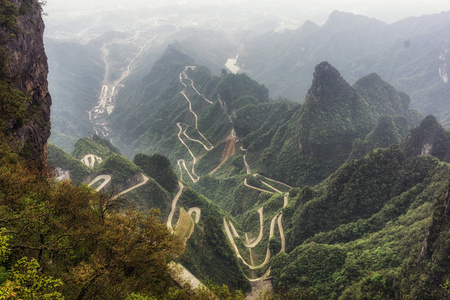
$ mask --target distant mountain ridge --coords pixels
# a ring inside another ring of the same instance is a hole
[[[433,114],[446,125],[450,123],[447,101],[450,91],[450,84],[448,80],[449,66],[447,62],[450,48],[449,40],[450,12],[427,16],[409,18],[392,24],[386,24],[377,20],[353,14],[334,11],[323,26],[315,26],[309,21],[296,30],[279,33],[270,33],[253,39],[245,43],[245,47],[238,60],[242,72],[248,73],[251,77],[268,86],[272,97],[280,96],[302,102],[310,83],[309,75],[319,61],[328,61],[339,69],[347,80],[353,82],[367,74],[375,72],[388,81],[397,89],[405,92],[412,97],[411,107],[419,109],[423,114]]]

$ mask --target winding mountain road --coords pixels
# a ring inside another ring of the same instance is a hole
[[[194,139],[192,138],[186,133],[188,125],[185,124],[183,124],[187,126],[186,127],[183,131],[183,134],[188,140],[201,144],[205,150],[209,151],[213,149],[212,145],[211,147],[207,147],[204,143],[197,139]],[[180,126],[182,125],[177,125],[180,124],[182,123],[180,122],[176,123],[178,124],[176,125]]]
[[[180,92],[184,97],[187,101],[189,106],[189,111],[191,112],[195,119],[195,127],[200,136],[207,142],[212,146],[212,145],[203,134],[199,131],[198,126],[198,118],[197,114],[193,111],[192,106],[192,104],[190,100],[187,96],[185,92],[186,91],[181,91],[183,92]]]
[[[214,104],[213,103],[211,100],[207,99],[205,95],[200,93],[196,88],[192,79],[188,77],[187,73],[185,72],[190,69],[195,70],[196,68],[196,66],[186,66],[183,72],[181,73],[180,74],[180,81],[187,89],[187,85],[183,82],[183,78],[190,81],[190,85],[196,93],[200,96],[207,102],[210,104]]]
[[[81,162],[87,166],[92,168],[94,167],[96,163],[100,163],[102,162],[102,158],[93,154],[86,154],[81,160]]]
[[[168,217],[167,222],[167,226],[168,228],[173,230],[172,223],[173,216],[176,210],[177,202],[183,191],[184,187],[183,183],[180,180],[178,183],[178,191],[172,202],[171,210]]]
[[[198,207],[193,207],[189,209],[187,213],[192,217],[192,214],[195,213],[195,220],[193,217],[194,222],[197,224],[198,224],[201,216],[201,209]]]
[[[249,184],[248,183],[247,178],[245,178],[244,181],[244,185],[255,190],[262,192],[273,194],[273,192],[258,188],[258,187],[253,186]]]
[[[263,222],[264,224],[263,217],[263,207],[260,207],[257,211],[259,215],[260,227],[260,229],[258,237],[253,242],[249,243],[247,239],[247,244],[244,245],[248,248],[253,248],[257,245],[258,245],[261,240],[263,236],[263,227],[264,229]],[[247,238],[247,234],[246,232],[246,236]]]
[[[180,122],[176,123],[178,130],[178,139],[186,148],[192,158],[192,168],[189,172],[184,159],[179,159],[177,162],[180,173],[180,178],[182,181],[183,169],[186,171],[192,182],[197,183],[200,177],[195,172],[195,166],[197,162],[197,158],[187,144],[188,141],[200,144],[206,151],[212,150],[214,146],[211,143],[198,129],[198,116],[192,107],[192,103],[187,94],[189,86],[208,103],[213,104],[213,102],[209,100],[197,90],[192,79],[188,77],[187,72],[190,69],[195,69],[195,66],[186,66],[183,72],[179,73],[179,82],[183,85],[184,89],[180,92],[188,103],[190,113],[194,116],[195,122],[195,129],[201,139],[192,138],[186,133],[189,125],[183,124]],[[270,260],[270,250],[267,243],[266,254],[263,262],[256,266],[253,260],[252,249],[261,243],[264,233],[264,228],[263,207],[260,207],[257,211],[259,215],[260,226],[258,235],[254,240],[248,239],[248,233],[245,233],[245,237],[244,246],[249,250],[251,263],[246,262],[240,254],[239,249],[236,244],[234,238],[241,238],[233,224],[225,219],[223,225],[227,236],[238,258],[251,270],[259,269],[265,266]],[[247,178],[244,179],[244,185],[257,191],[272,194],[277,193],[283,195],[283,208],[288,205],[288,193],[284,193],[279,189],[260,179],[274,182],[290,189],[290,186],[279,181],[257,174],[252,175],[259,179],[261,183],[268,187],[271,191],[256,187],[249,184]],[[285,239],[282,214],[278,213],[271,220],[269,231],[269,241],[274,235],[276,225],[280,233],[281,243],[281,247],[280,252],[285,251]],[[172,202],[172,208],[167,221],[167,226],[172,229],[172,219],[176,209],[178,199],[183,191],[181,185],[177,194]],[[192,217],[193,212],[196,214],[195,223],[199,221],[201,210],[197,207],[189,209],[188,214]],[[251,170],[246,158],[246,154],[244,154],[244,164],[248,175],[252,174]],[[232,124],[232,119],[227,113],[225,103],[222,102],[219,94],[219,101],[223,110],[228,116]],[[233,128],[227,139],[238,139]],[[270,273],[270,267],[264,276],[253,281],[261,280],[261,278],[267,278]],[[210,173],[214,173],[223,163],[225,159]],[[241,150],[245,152],[247,150],[241,147]]]
[[[195,66],[186,66],[183,72],[179,73],[179,79],[180,83],[184,86],[184,90],[180,92],[188,103],[190,113],[194,116],[195,122],[195,128],[198,134],[204,141],[204,143],[198,139],[191,138],[186,132],[189,125],[183,124],[187,126],[183,130],[182,122],[177,122],[176,124],[179,129],[178,136],[179,141],[183,144],[188,151],[192,159],[192,168],[190,172],[188,169],[186,163],[184,159],[179,159],[177,163],[179,167],[181,180],[182,178],[182,169],[185,169],[192,182],[196,183],[200,178],[195,172],[195,166],[197,162],[197,158],[184,140],[183,141],[182,135],[188,140],[199,144],[207,151],[211,151],[214,147],[210,141],[205,137],[198,127],[198,117],[192,107],[192,103],[186,93],[188,86],[183,80],[190,80],[190,86],[195,90],[197,94],[203,97],[208,103],[213,104],[213,102],[209,100],[195,88],[193,81],[188,76],[186,72],[190,69],[195,69]],[[209,146],[205,145],[208,144]]]
[[[240,252],[235,242],[229,226],[227,221],[224,217],[224,226],[226,234],[228,238],[231,243],[236,255],[248,268],[252,270],[259,269],[263,267],[269,262],[270,258],[270,250],[268,246],[267,246],[265,259],[264,260],[260,265],[255,266],[252,264],[247,263],[244,259],[240,254]],[[277,215],[272,219],[270,231],[272,235],[269,234],[269,239],[273,236],[276,218],[279,216]]]

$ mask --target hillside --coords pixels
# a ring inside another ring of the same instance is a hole
[[[279,254],[272,263],[275,289],[279,291],[314,291],[319,298],[352,299],[363,297],[380,297],[390,299],[401,297],[444,299],[446,294],[442,287],[448,279],[449,259],[447,253],[449,245],[447,240],[450,216],[446,211],[449,185],[448,184],[449,165],[429,156],[416,156],[408,157],[398,148],[393,147],[386,149],[377,149],[363,158],[344,165],[324,182],[312,188],[307,187],[299,192],[294,205],[289,207],[286,234],[289,254]]]
[[[120,155],[120,151],[106,140],[94,135],[90,138],[82,138],[76,142],[73,156],[52,145],[49,148],[49,162],[52,166],[59,167],[69,172],[69,178],[73,179],[75,183],[83,181],[93,188],[106,194],[123,209],[134,207],[143,212],[153,209],[160,209],[160,220],[166,223],[185,244],[185,252],[179,261],[197,277],[203,280],[209,280],[215,284],[225,284],[232,290],[249,290],[249,284],[230,247],[225,241],[225,236],[221,229],[214,226],[221,218],[230,216],[205,197],[193,191],[190,187],[179,181],[167,158],[158,154],[150,156],[143,154],[136,155],[133,162]],[[230,278],[228,274],[235,274]]]
[[[147,133],[132,136],[118,135],[119,140],[127,137],[127,151],[162,151],[177,168],[178,175],[231,215],[222,220],[226,236],[248,277],[260,280],[272,275],[275,289],[280,297],[301,297],[314,294],[322,298],[354,297],[366,293],[380,293],[388,297],[394,294],[419,295],[427,293],[438,299],[445,291],[438,284],[445,284],[447,273],[441,270],[439,282],[429,286],[425,284],[406,292],[405,287],[416,279],[405,275],[411,267],[430,280],[430,267],[412,266],[411,261],[419,252],[427,229],[435,226],[430,215],[439,213],[439,204],[447,190],[449,135],[431,115],[423,119],[418,112],[409,108],[410,98],[373,73],[363,77],[351,86],[331,64],[323,62],[316,66],[311,85],[303,105],[281,99],[274,101],[268,98],[268,90],[243,74],[236,75],[223,73],[221,77],[214,76],[206,68],[195,65],[191,59],[170,47],[141,84],[143,89],[132,94],[141,96],[132,98],[123,90],[123,105],[136,114],[121,115],[120,121],[145,122]],[[337,276],[334,272],[344,272],[345,262],[353,259],[352,253],[362,244],[370,248],[371,243],[389,244],[390,250],[399,252],[395,262],[382,260],[373,268],[363,268],[370,256],[351,262],[357,272],[351,278],[343,276],[336,284],[330,281]],[[447,245],[443,241],[447,228],[436,234],[440,250]],[[328,267],[320,271],[308,263],[317,259]],[[312,276],[298,275],[291,268],[312,272]],[[434,268],[444,270],[448,262],[443,258]],[[399,280],[404,277],[404,283],[391,289],[392,280]],[[372,283],[364,290],[367,281],[375,278],[386,284]],[[393,224],[401,221],[404,226],[398,229]],[[128,104],[133,100],[139,108]],[[141,113],[146,119],[137,118]]]

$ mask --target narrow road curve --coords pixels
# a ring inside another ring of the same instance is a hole
[[[193,178],[193,177],[190,172],[187,168],[186,164],[184,159],[180,159],[177,162],[178,166],[179,166],[180,173],[180,177],[181,181],[183,177],[182,174],[182,168],[184,168],[192,181],[195,183],[198,182],[199,178],[197,175],[193,174],[198,177],[196,178],[198,179]]]
[[[188,134],[187,136],[186,130],[187,131],[188,126],[189,125],[183,124],[187,126],[186,127],[183,131],[183,135],[189,140],[200,144],[204,147],[205,150],[209,151],[213,149],[212,145],[211,147],[207,147],[204,143],[199,140],[191,138]],[[176,123],[179,124],[181,124],[181,122]]]
[[[229,223],[234,236],[234,237],[238,238],[239,236],[239,235],[233,224],[234,223],[229,222],[231,223]]]
[[[213,102],[206,98],[204,94],[202,94],[195,88],[193,80],[189,78],[186,72],[189,69],[195,70],[196,66],[186,66],[183,72],[181,73],[180,74],[180,81],[187,89],[187,85],[182,81],[183,78],[188,80],[190,81],[190,85],[198,95],[202,97],[204,100],[210,104],[213,104]]]
[[[243,258],[240,254],[240,252],[234,240],[232,233],[227,221],[224,217],[224,226],[226,234],[234,249],[237,257],[248,267],[252,270],[259,269],[265,266],[269,262],[270,258],[270,250],[268,244],[266,250],[266,255],[264,261],[259,265],[255,266],[252,264],[248,264]],[[281,252],[285,251],[285,241],[284,230],[282,224],[282,220],[281,215],[275,215],[272,219],[269,232],[269,241],[274,235],[274,229],[277,224],[279,229],[282,242],[282,247],[280,251]],[[278,225],[277,223],[277,217],[278,219]]]
[[[179,166],[181,162],[183,165],[192,181],[195,183],[199,180],[199,176],[195,173],[195,165],[197,161],[196,157],[188,146],[184,141],[181,136],[183,128],[181,126],[179,121],[177,124],[177,125],[179,129],[178,136],[178,138],[182,144],[186,147],[191,156],[193,160],[192,167],[192,169],[190,173],[188,169],[187,169],[185,161],[183,159],[179,159],[178,162]],[[195,174],[196,179],[192,177],[194,176],[191,176]]]
[[[86,154],[81,160],[82,163],[91,168],[95,166],[95,163],[100,163],[102,162],[102,158],[93,154]]]
[[[149,181],[149,178],[142,173],[141,174],[143,180],[139,183],[119,193],[112,197],[112,200],[114,200],[123,195],[130,192],[131,191],[144,185]]]
[[[206,137],[199,131],[198,126],[198,118],[197,114],[193,111],[192,107],[192,103],[191,102],[187,96],[185,92],[186,91],[181,91],[183,92],[180,92],[188,102],[189,108],[189,110],[193,115],[195,119],[195,127],[200,136],[207,142],[212,146],[212,145]]]
[[[251,173],[251,171],[248,163],[247,162],[246,158],[246,154],[244,154],[243,159],[244,159],[244,163],[246,168],[246,172],[249,176]],[[243,149],[241,146],[241,150],[246,151],[246,149]]]
[[[258,187],[253,186],[249,184],[248,183],[247,178],[245,178],[244,181],[244,185],[255,190],[262,192],[273,194],[273,192],[258,188]]]
[[[278,218],[278,227],[280,235],[281,241],[281,248],[280,252],[285,252],[285,244],[286,246],[284,230],[282,223],[282,219],[283,215],[281,213]]]
[[[266,177],[260,174],[256,174],[258,173],[254,174],[259,177],[262,177],[267,180],[278,183],[279,184],[283,185],[288,188],[291,189],[292,189],[292,187],[282,182]]]
[[[198,207],[193,207],[188,210],[188,213],[192,218],[192,214],[195,213],[195,220],[193,217],[194,222],[197,224],[198,224],[201,216],[201,209]]]
[[[146,184],[149,180],[149,178],[142,173],[141,172],[142,180],[142,181],[135,185],[127,189],[122,191],[115,195],[110,199],[111,201],[116,199],[121,196],[137,188]],[[111,175],[99,175],[87,185],[90,186],[101,180],[106,180],[99,186],[94,190],[99,191],[103,189],[111,180]]]
[[[178,191],[172,202],[171,210],[168,217],[167,223],[167,227],[172,230],[173,230],[172,225],[172,219],[174,214],[176,210],[177,202],[183,191],[184,187],[183,183],[180,181],[178,181]]]
[[[269,184],[261,180],[260,180],[262,184],[266,185],[268,187],[276,192],[276,193],[283,194],[283,192],[282,192]]]
[[[288,192],[284,194],[284,201],[283,208],[287,207],[288,206],[288,202],[289,192]]]
[[[254,241],[249,244],[247,240],[247,244],[244,245],[248,248],[253,248],[257,245],[258,245],[262,238],[263,234],[263,222],[264,224],[263,217],[263,207],[260,207],[257,211],[259,215],[260,227],[259,235],[258,236],[255,241]]]
[[[89,188],[90,187],[100,180],[104,180],[105,181],[94,190],[99,191],[103,189],[111,180],[111,176],[109,175],[99,175],[88,184]]]
[[[182,170],[184,166],[184,168],[192,181],[192,182],[196,183],[200,178],[195,172],[195,166],[197,162],[197,159],[192,151],[183,139],[182,135],[187,139],[193,142],[199,143],[206,151],[211,151],[214,147],[210,141],[206,138],[198,128],[198,117],[192,108],[192,104],[189,98],[186,93],[188,86],[182,79],[190,80],[190,86],[195,90],[197,94],[202,96],[208,103],[213,104],[213,102],[209,100],[195,88],[193,81],[189,78],[186,72],[190,69],[195,69],[195,66],[186,66],[183,72],[179,73],[179,81],[184,87],[183,91],[180,92],[184,97],[188,103],[190,113],[194,116],[195,122],[195,128],[200,137],[205,141],[205,143],[197,139],[192,138],[186,133],[188,125],[183,129],[181,122],[177,122],[176,124],[179,129],[178,136],[179,141],[185,146],[192,158],[192,167],[191,171],[189,171],[184,160],[185,159],[179,159],[177,162],[180,172],[180,178],[182,181]],[[204,143],[210,145],[209,147]]]

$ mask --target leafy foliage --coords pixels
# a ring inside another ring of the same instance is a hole
[[[32,114],[32,110],[30,111],[27,104],[30,100],[30,96],[26,93],[19,90],[6,81],[1,80],[0,83],[0,114],[3,116],[0,120],[0,129],[2,132],[6,132],[20,128],[27,122]]]
[[[27,168],[19,157],[11,152],[6,145],[2,143],[0,171],[0,226],[5,227],[10,238],[1,238],[3,256],[5,252],[5,242],[8,243],[9,258],[1,262],[2,272],[7,272],[7,291],[16,293],[16,282],[21,286],[16,295],[26,298],[36,298],[46,294],[52,299],[57,299],[61,294],[69,299],[89,299],[94,295],[104,299],[119,297],[124,298],[132,292],[158,297],[168,292],[173,285],[167,266],[167,258],[180,256],[182,245],[159,220],[157,212],[140,213],[134,210],[118,211],[118,204],[84,186],[74,187],[67,182],[53,184],[46,173]]]

